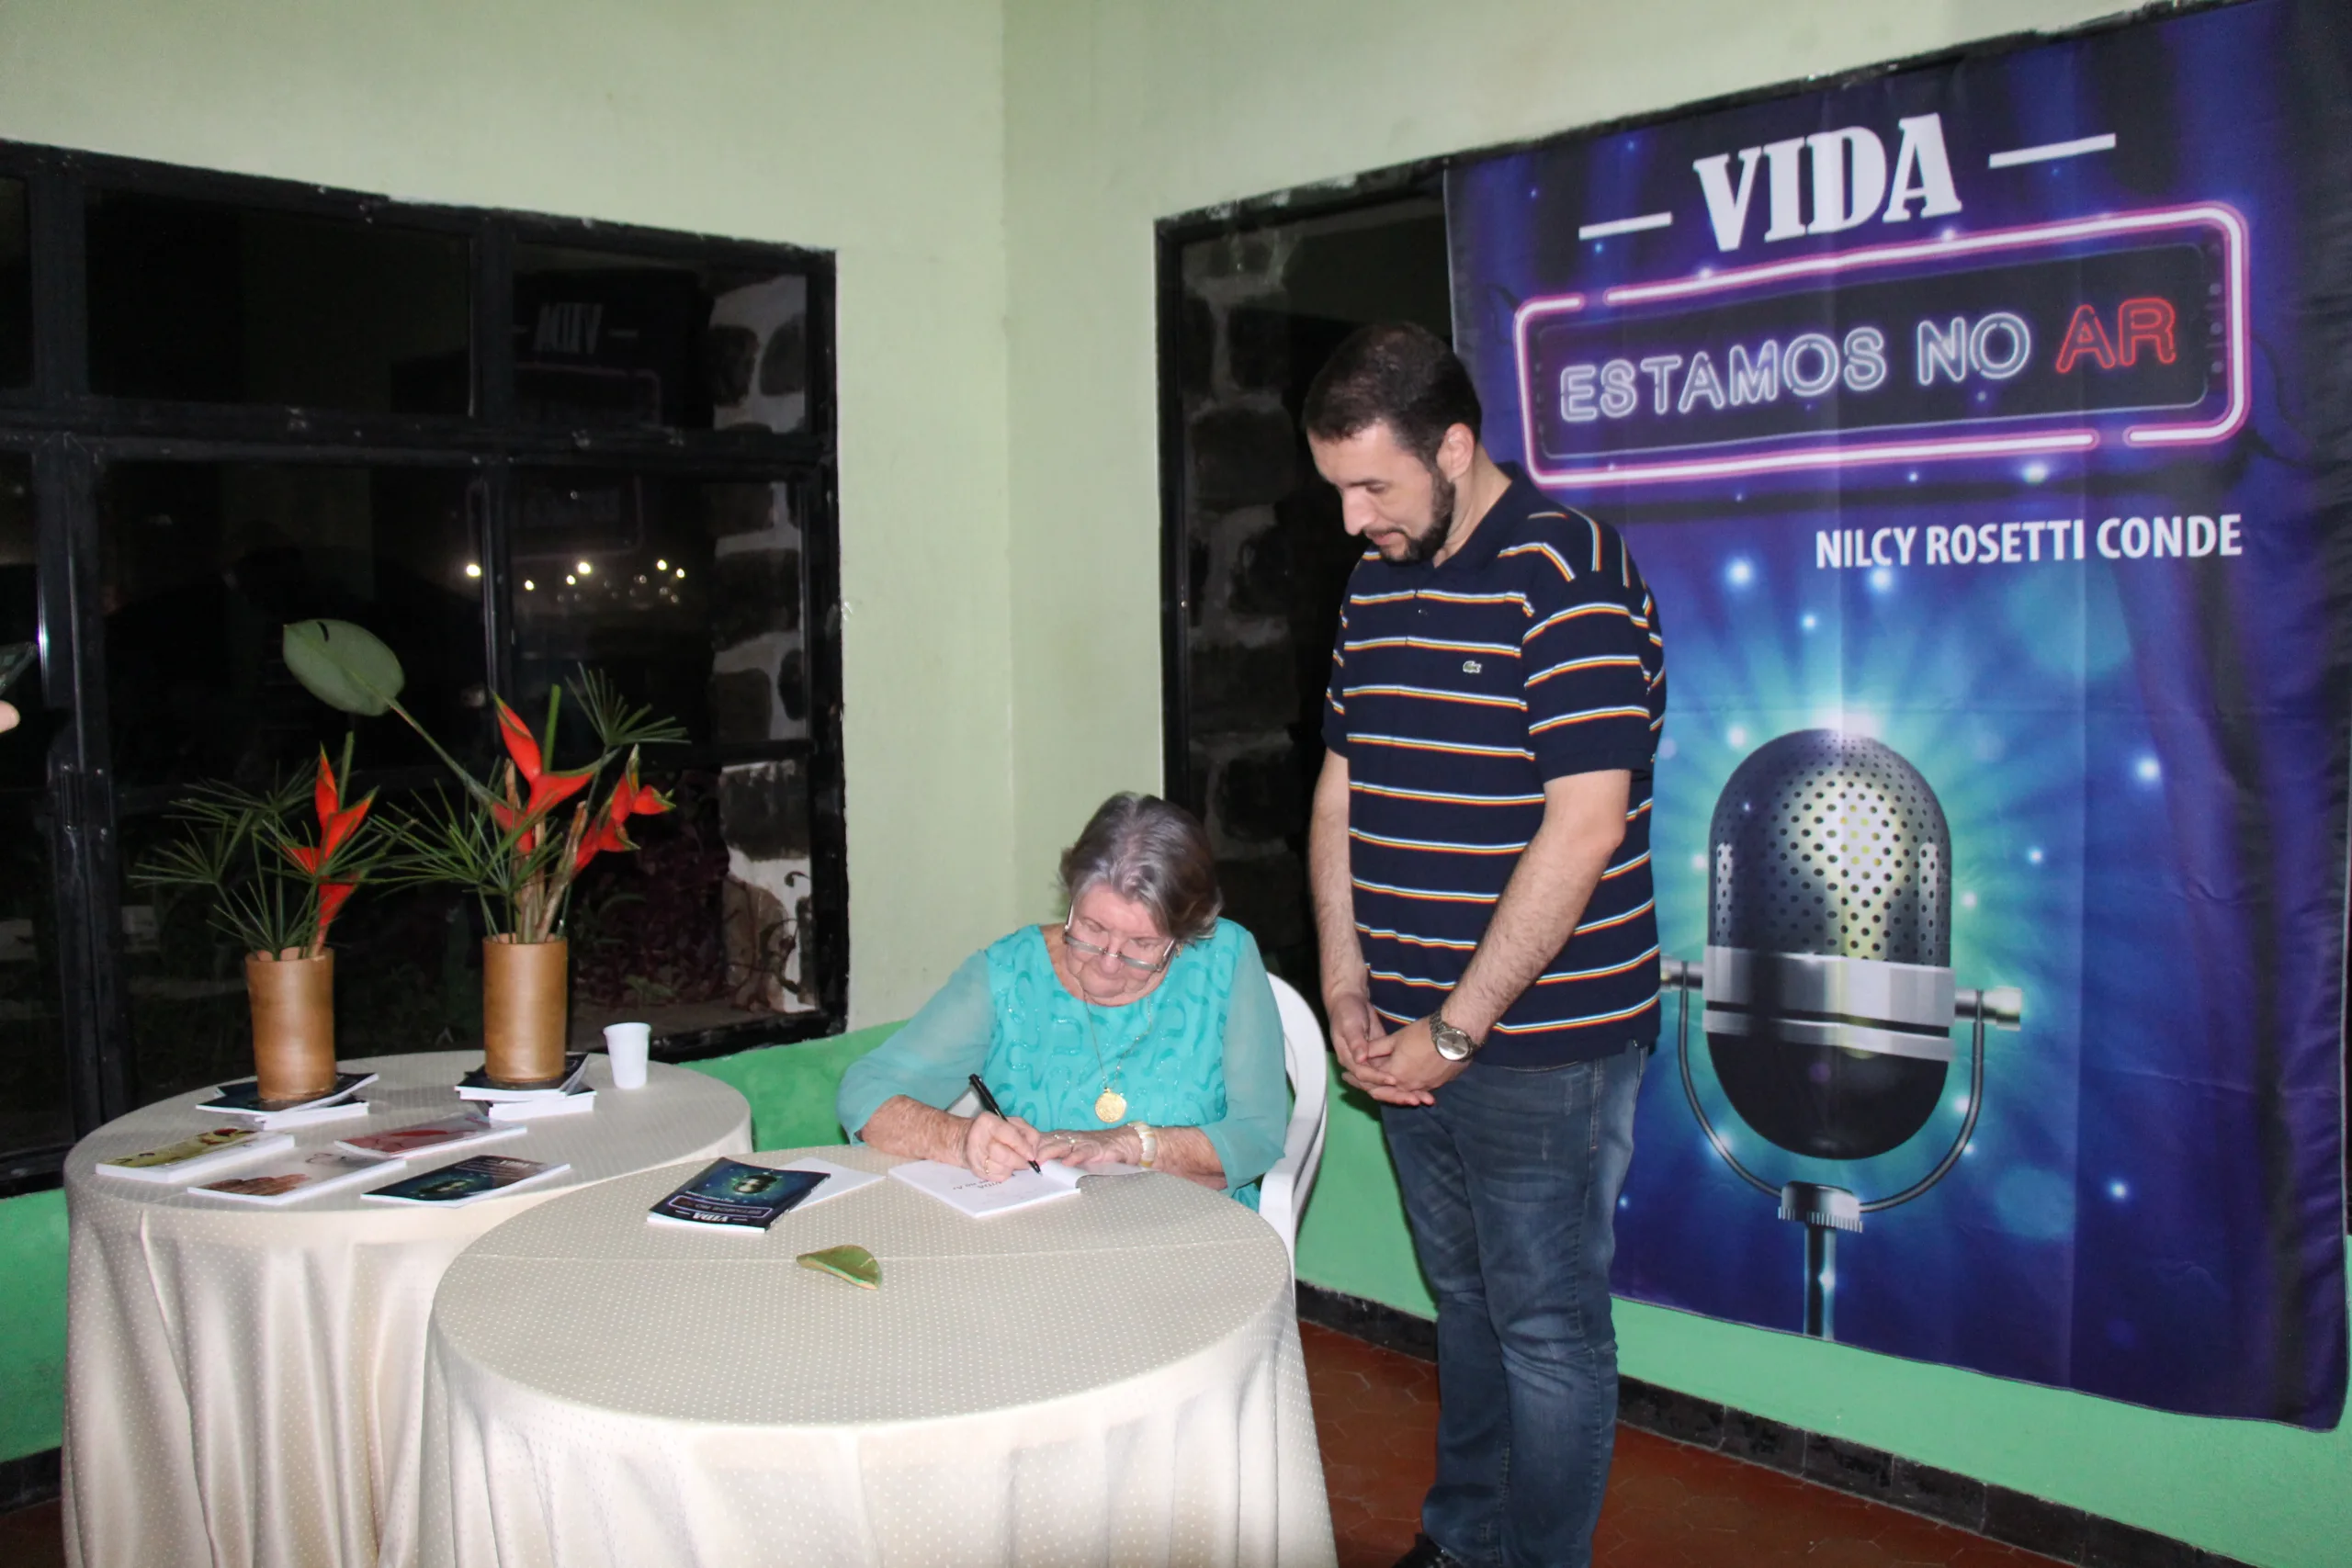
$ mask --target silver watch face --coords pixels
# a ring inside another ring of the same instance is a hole
[[[1458,1062],[1469,1059],[1476,1048],[1475,1043],[1465,1032],[1433,1017],[1430,1022],[1432,1043],[1439,1055],[1446,1060]]]

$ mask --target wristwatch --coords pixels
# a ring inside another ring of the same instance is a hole
[[[1440,1011],[1430,1014],[1427,1020],[1434,1047],[1442,1057],[1451,1062],[1466,1062],[1479,1048],[1479,1043],[1464,1032],[1446,1021]]]

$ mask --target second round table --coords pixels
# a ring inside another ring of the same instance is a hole
[[[1324,1564],[1335,1557],[1283,1246],[1265,1222],[1227,1198],[1164,1174],[1089,1179],[1076,1197],[978,1220],[889,1179],[780,1219],[770,1232],[718,1235],[647,1224],[647,1209],[696,1168],[686,1164],[551,1201],[480,1239],[450,1267],[435,1305],[428,1359],[424,1562],[453,1568],[524,1563],[590,1568],[653,1562],[739,1568],[767,1564]],[[868,1292],[796,1264],[797,1254],[845,1244],[864,1245],[880,1262],[881,1289]],[[898,1162],[868,1149],[797,1150],[878,1172]]]

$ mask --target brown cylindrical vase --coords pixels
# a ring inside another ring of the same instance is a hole
[[[493,1084],[506,1088],[541,1087],[561,1082],[568,1035],[568,942],[560,939],[540,943],[519,943],[505,936],[494,936],[483,942],[483,1026],[485,1073]]]
[[[265,1106],[295,1103],[331,1091],[337,1078],[334,1008],[334,953],[316,957],[274,958],[261,952],[247,955],[246,967],[258,1092]]]

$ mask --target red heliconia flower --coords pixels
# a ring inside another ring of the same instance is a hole
[[[503,832],[512,832],[525,818],[525,813],[521,807],[493,803],[490,807],[493,819]],[[516,852],[527,856],[536,850],[537,843],[537,829],[534,827],[521,833],[516,840]]]
[[[286,845],[288,856],[307,874],[316,878],[330,866],[335,854],[358,830],[373,803],[373,793],[348,807],[341,804],[339,787],[326,753],[322,750],[313,792],[314,812],[320,823],[321,838],[318,845]],[[328,927],[356,887],[353,883],[328,882],[318,885],[321,901],[318,925],[311,948],[314,953],[324,950]]]
[[[530,788],[518,820],[539,821],[555,807],[588,786],[594,777],[594,769],[566,772],[546,770],[539,744],[525,724],[502,698],[495,698],[501,738],[520,775]],[[516,822],[502,820],[501,826],[511,832]]]
[[[607,818],[599,820],[595,827],[583,835],[575,853],[573,870],[575,877],[598,853],[607,851],[617,852],[631,851],[636,847],[616,822]]]
[[[328,883],[321,885],[319,891],[321,902],[318,934],[314,942],[314,947],[323,948],[326,931],[349,897],[356,890],[356,885],[345,883]]]
[[[322,750],[314,795],[314,807],[322,827],[322,860],[330,859],[358,830],[372,805],[373,792],[349,807],[341,806],[338,784],[325,752]]]
[[[314,790],[314,809],[322,829],[319,846],[287,846],[287,853],[307,872],[316,875],[363,823],[374,798],[373,794],[348,807],[341,807],[337,784],[326,755],[322,751]]]
[[[632,816],[650,816],[664,813],[673,808],[673,804],[650,786],[640,786],[637,782],[633,757],[631,764],[614,789],[608,811],[609,819],[616,825]]]
[[[652,816],[672,810],[674,805],[652,787],[639,785],[637,779],[637,758],[633,752],[622,776],[615,784],[605,810],[593,829],[583,835],[575,856],[574,872],[575,876],[601,852],[628,852],[637,848],[627,835],[625,825],[630,816]]]

